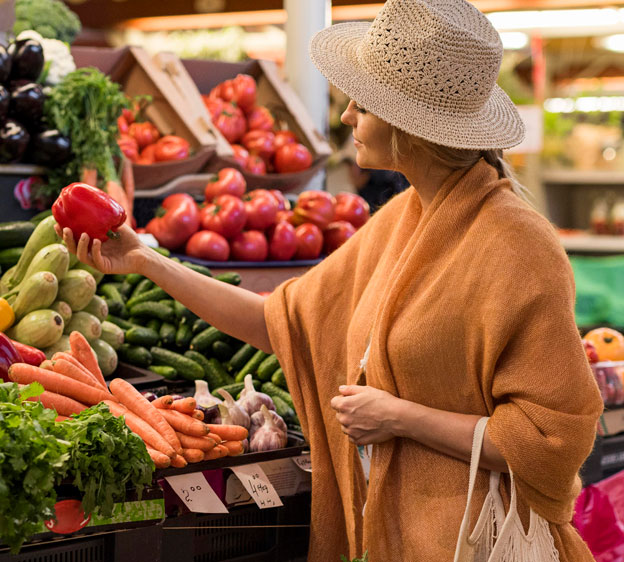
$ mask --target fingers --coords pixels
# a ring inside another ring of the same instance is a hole
[[[63,240],[67,247],[70,253],[76,254],[77,250],[75,241],[74,240],[73,233],[70,228],[64,228],[61,233]],[[59,225],[55,225],[55,229],[58,233],[60,229]]]
[[[85,263],[83,264],[93,265],[91,260],[89,256],[89,236],[84,232],[80,237],[77,248],[76,254],[80,262]]]
[[[105,271],[104,259],[101,252],[102,248],[102,243],[98,238],[93,241],[91,252],[93,262],[96,268],[101,271]]]
[[[353,385],[341,385],[339,388],[339,392],[344,396],[350,396],[358,394],[366,391],[368,387],[367,386]]]

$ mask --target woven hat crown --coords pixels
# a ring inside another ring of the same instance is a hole
[[[376,81],[388,88],[400,92],[410,100],[443,111],[469,113],[477,111],[486,104],[496,83],[503,52],[500,37],[487,18],[473,6],[464,0],[388,0],[370,27],[358,50],[358,57],[362,65]]]

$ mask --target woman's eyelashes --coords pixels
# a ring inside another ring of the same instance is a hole
[[[365,114],[366,112],[366,110],[358,105],[358,104],[354,102],[354,107],[355,111],[360,112],[358,113]]]

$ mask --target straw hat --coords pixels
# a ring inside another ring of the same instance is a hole
[[[317,33],[310,42],[310,55],[315,64],[328,80],[368,111],[405,132],[445,146],[468,149],[505,149],[519,144],[525,136],[525,127],[513,103],[496,83],[503,51],[499,35],[485,16],[465,0],[388,0],[372,24],[353,22],[333,25]]]

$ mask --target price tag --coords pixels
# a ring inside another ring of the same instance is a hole
[[[221,501],[209,484],[201,472],[165,477],[165,479],[191,512],[204,513],[229,513],[226,507]]]
[[[241,482],[247,491],[260,509],[282,506],[283,504],[275,489],[262,469],[258,464],[250,464],[235,467],[231,467],[231,469]]]
[[[310,454],[305,454],[295,457],[290,457],[294,464],[302,470],[308,472],[312,472],[311,462],[311,458]]]

